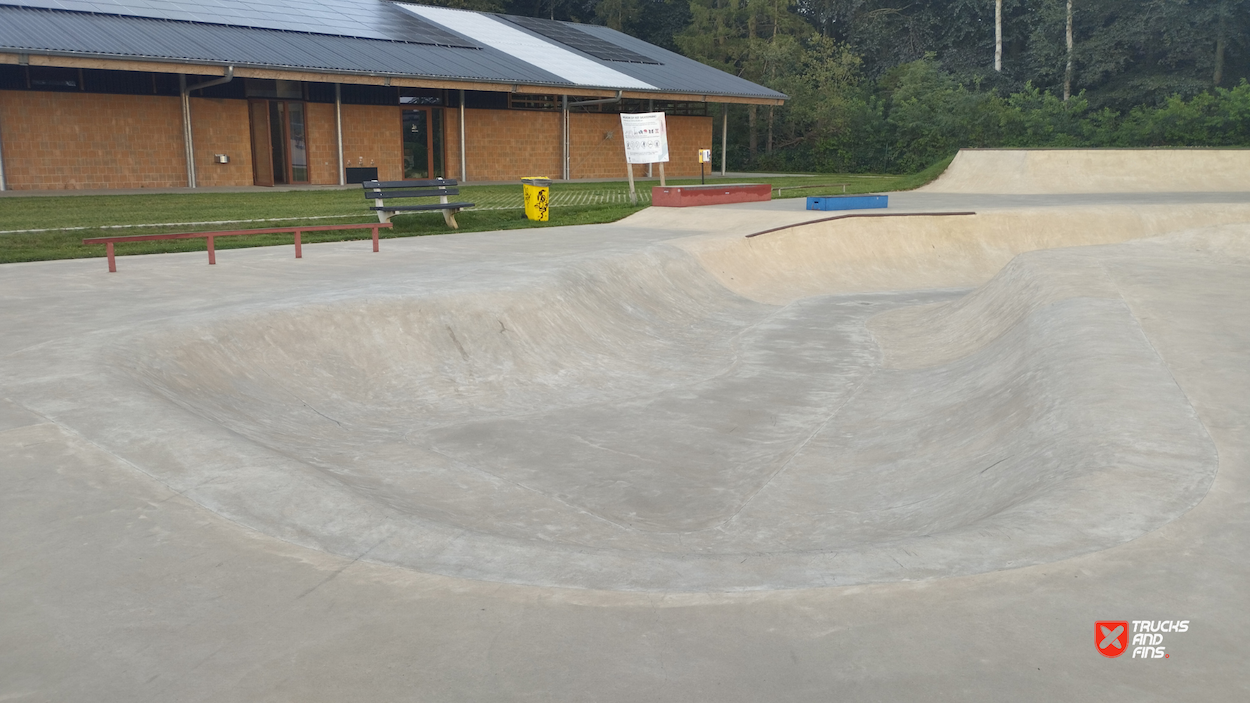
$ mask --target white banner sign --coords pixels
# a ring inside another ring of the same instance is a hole
[[[634,164],[669,162],[669,153],[666,128],[665,113],[620,114],[627,163]]]

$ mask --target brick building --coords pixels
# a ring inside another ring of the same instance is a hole
[[[665,111],[669,132],[668,176],[698,175],[697,149],[715,148],[710,103],[780,104],[786,96],[604,27],[455,10],[379,0],[214,0],[213,4],[177,0],[0,0],[0,173],[0,185],[9,189],[64,189],[346,183],[373,177],[389,180],[443,176],[470,181],[508,180],[531,175],[571,178],[620,177],[626,174],[619,116],[621,112]]]

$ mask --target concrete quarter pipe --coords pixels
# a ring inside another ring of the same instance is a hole
[[[6,464],[2,540],[9,558],[0,605],[21,616],[0,629],[5,646],[32,653],[0,659],[0,694],[39,699],[135,699],[149,672],[168,698],[433,698],[690,699],[729,682],[720,699],[823,699],[839,684],[846,698],[906,697],[935,685],[971,698],[1085,699],[1087,677],[1139,692],[1196,691],[1230,701],[1248,680],[1218,667],[1246,653],[1215,630],[1250,613],[1236,583],[1247,575],[1246,441],[1250,284],[1249,152],[970,152],[925,190],[892,196],[892,212],[976,210],[977,215],[813,222],[798,200],[639,214],[610,226],[396,240],[381,261],[359,262],[346,242],[298,263],[264,250],[230,252],[231,264],[206,270],[197,256],[138,257],[114,277],[87,261],[7,266],[0,282],[6,305],[0,379],[0,448]],[[1164,685],[1152,674],[1103,671],[1083,635],[1093,617],[1170,617],[1171,610],[1208,626]],[[484,661],[450,662],[417,642],[485,652],[477,613],[524,608],[541,620]],[[1030,674],[974,633],[981,617],[1022,619],[1038,639],[1004,634],[1020,654],[1069,671],[1063,681]],[[376,641],[371,662],[426,671],[412,689],[387,674],[363,679],[346,671],[351,645],[316,641],[326,627]],[[684,679],[662,676],[631,637],[645,612],[650,633],[694,638],[665,655]],[[869,621],[882,633],[928,630],[931,643],[972,654],[927,670],[921,641],[866,633]],[[53,651],[58,613],[82,610],[72,627],[94,639]],[[231,668],[231,657],[262,656],[267,666],[243,678],[204,678]],[[552,675],[551,657],[578,659],[585,670],[568,680]],[[265,636],[248,621],[269,611],[290,613]],[[756,641],[791,648],[793,662],[754,653]],[[195,662],[179,654],[215,647],[226,656]],[[84,656],[132,667],[78,666]],[[407,621],[417,637],[379,625]],[[176,611],[184,630],[159,628]],[[783,683],[759,683],[785,669]]]

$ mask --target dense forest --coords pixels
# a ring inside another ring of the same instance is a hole
[[[792,96],[785,107],[730,107],[730,168],[816,171],[916,171],[964,146],[1250,146],[1250,0],[439,0],[445,5],[607,25]]]

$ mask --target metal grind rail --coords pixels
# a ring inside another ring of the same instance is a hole
[[[372,229],[373,252],[379,252],[379,228],[392,228],[391,223],[366,223],[314,226],[302,226],[252,229],[228,231],[214,231],[91,238],[82,240],[83,245],[105,244],[109,273],[117,272],[114,247],[115,243],[202,238],[207,240],[208,263],[215,266],[215,241],[216,237],[284,233],[294,233],[295,258],[302,258],[302,233],[309,232],[356,229]]]
[[[904,213],[849,213],[777,227],[745,235],[746,239],[814,224],[844,219],[867,218],[889,218],[922,217],[969,216],[975,216],[977,212],[967,211],[959,212],[926,212]]]

